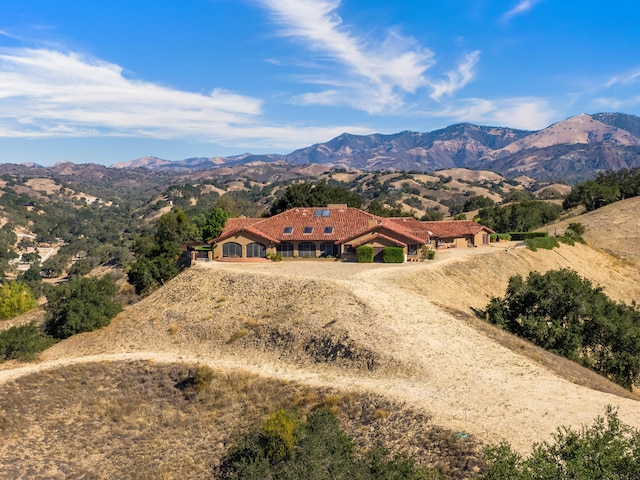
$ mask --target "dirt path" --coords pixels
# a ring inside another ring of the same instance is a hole
[[[528,451],[532,442],[548,439],[558,426],[590,424],[596,416],[603,415],[606,404],[618,406],[621,420],[640,428],[640,402],[588,389],[565,381],[532,360],[519,355],[495,342],[431,303],[427,297],[404,289],[400,280],[408,274],[458,261],[468,253],[458,253],[448,256],[442,255],[438,263],[418,264],[404,264],[399,266],[349,265],[327,262],[283,262],[279,264],[230,264],[214,263],[199,265],[193,268],[262,272],[270,275],[301,276],[328,279],[351,291],[373,311],[369,341],[371,346],[411,367],[411,378],[396,378],[392,376],[366,375],[284,363],[256,362],[252,364],[241,358],[223,356],[220,352],[212,351],[206,355],[188,355],[179,351],[164,353],[149,351],[130,353],[110,353],[53,359],[41,363],[0,370],[0,383],[37,371],[76,363],[122,360],[147,360],[164,363],[183,362],[200,362],[219,369],[239,369],[261,375],[305,383],[314,386],[328,386],[342,390],[369,391],[390,397],[426,411],[433,416],[434,422],[451,429],[469,432],[490,443],[506,439],[519,451]],[[376,335],[376,325],[387,332],[386,336]],[[491,254],[489,248],[482,254]]]

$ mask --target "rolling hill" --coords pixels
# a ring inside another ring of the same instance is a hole
[[[74,475],[144,467],[132,459],[147,459],[147,466],[138,476],[178,475],[192,468],[193,478],[203,478],[234,434],[281,405],[333,403],[343,423],[364,445],[372,442],[423,458],[424,464],[441,466],[450,478],[465,478],[482,468],[478,446],[507,439],[520,451],[529,451],[532,442],[548,439],[558,426],[588,424],[610,404],[618,406],[621,420],[640,428],[638,397],[586,370],[493,328],[472,315],[472,309],[483,308],[491,295],[501,294],[511,274],[570,267],[601,285],[616,300],[630,301],[640,294],[640,274],[635,266],[589,246],[562,246],[559,250],[534,252],[499,243],[491,248],[441,251],[434,262],[396,266],[335,263],[330,261],[242,264],[208,263],[195,265],[140,302],[125,309],[107,328],[67,339],[43,353],[39,363],[25,366],[9,363],[0,366],[0,412],[11,412],[0,425],[5,437],[0,448],[0,464],[18,468],[28,466],[44,478],[47,466]],[[200,364],[216,371],[212,392],[190,402],[175,386]],[[73,430],[93,433],[71,443],[67,431],[73,425]],[[16,460],[15,452],[33,452],[23,460]],[[42,419],[42,424],[25,423],[26,418]],[[469,439],[459,443],[457,432]],[[57,392],[50,402],[46,392]]]

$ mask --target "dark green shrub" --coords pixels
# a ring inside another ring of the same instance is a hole
[[[404,251],[402,247],[385,247],[383,251],[383,259],[384,263],[404,263]]]
[[[436,251],[434,250],[428,250],[427,253],[427,258],[428,260],[432,260],[435,259],[436,253]]]
[[[10,360],[12,359],[25,361],[34,359],[36,354],[44,350],[54,344],[55,340],[43,334],[35,322],[33,322],[23,325],[15,326],[0,332],[0,360]]]
[[[557,241],[568,245],[573,246],[575,245],[575,239],[570,236],[564,235],[556,237]]]
[[[525,241],[526,246],[531,250],[535,252],[539,249],[543,249],[550,250],[559,246],[558,241],[555,237],[539,237],[535,238],[527,238]]]
[[[565,232],[565,235],[572,236],[583,236],[586,230],[585,227],[582,223],[578,222],[574,222],[569,224]]]
[[[118,289],[110,275],[98,279],[94,278],[77,277],[66,283],[61,284],[50,290],[47,294],[48,299],[45,326],[46,333],[57,339],[64,339],[78,333],[92,331],[108,325],[111,319],[121,311],[121,306],[113,301]]]
[[[638,479],[640,470],[640,431],[620,422],[617,412],[607,406],[606,419],[598,417],[592,426],[583,426],[578,432],[566,427],[559,428],[552,443],[546,442],[534,445],[533,450],[528,458],[524,458],[505,443],[488,448],[485,455],[489,466],[487,473],[481,476],[481,480],[499,480],[574,479],[588,480],[611,479]]]
[[[292,414],[281,410],[270,416],[260,429],[255,429],[237,440],[224,457],[215,472],[215,478],[226,479],[260,480],[267,479],[294,480],[320,480],[389,479],[426,480],[440,477],[415,466],[413,460],[406,456],[400,455],[390,458],[385,450],[375,449],[361,456],[356,455],[354,443],[350,437],[341,430],[337,418],[328,408],[322,408],[308,415],[306,422],[303,415]]]
[[[508,234],[512,240],[517,241],[522,241],[528,239],[548,237],[548,232],[509,232]]]
[[[504,298],[493,298],[487,306],[485,313],[488,321],[537,345],[581,364],[629,389],[640,380],[640,311],[637,307],[614,302],[605,295],[600,287],[593,287],[590,281],[582,278],[574,270],[550,270],[543,275],[532,271],[525,280],[520,276],[511,276]]]
[[[364,245],[357,248],[356,250],[358,261],[358,263],[373,263],[374,259],[374,248],[368,245]]]

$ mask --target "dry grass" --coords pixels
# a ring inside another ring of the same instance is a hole
[[[384,446],[392,451],[413,454],[426,466],[438,466],[451,478],[465,478],[470,472],[481,468],[478,444],[473,439],[457,440],[455,433],[435,427],[429,417],[373,395],[338,395],[328,390],[314,390],[295,383],[269,380],[237,371],[221,372],[208,371],[206,388],[195,389],[190,382],[205,367],[193,365],[163,365],[145,362],[85,363],[31,375],[0,386],[0,478],[50,479],[55,478],[130,478],[134,479],[169,478],[211,478],[212,468],[236,436],[279,408],[301,408],[308,411],[326,405],[336,412],[343,426],[361,447]]]

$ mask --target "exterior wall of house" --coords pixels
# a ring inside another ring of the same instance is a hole
[[[253,243],[259,243],[265,246],[265,251],[275,253],[275,248],[266,240],[258,236],[247,233],[242,235],[235,235],[215,244],[212,252],[213,259],[220,259],[225,258],[223,253],[225,244],[234,243],[241,245],[241,255],[234,255],[230,258],[247,258],[247,246]]]

